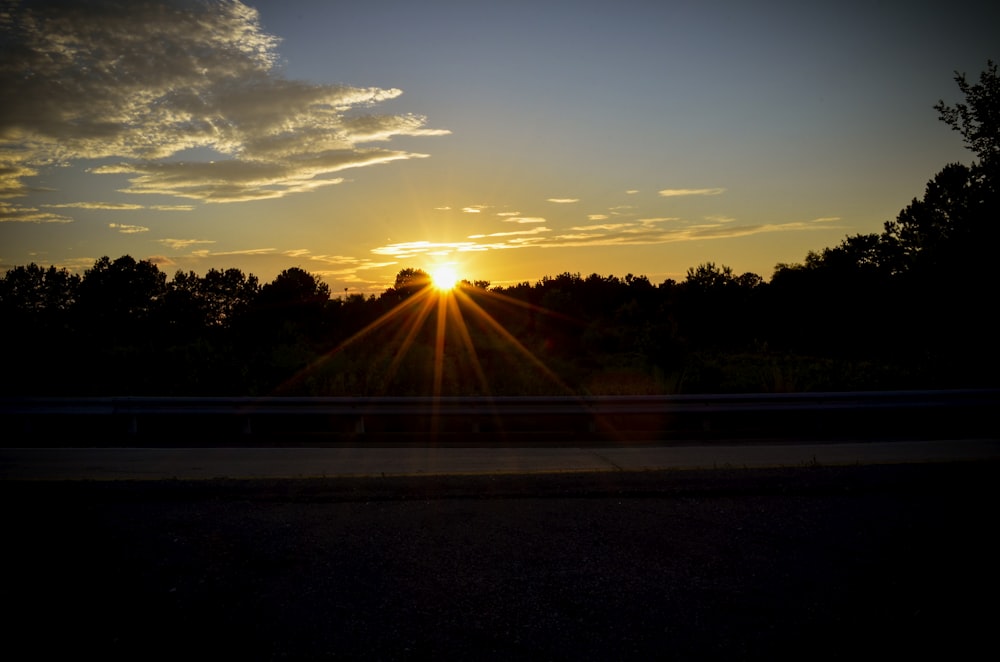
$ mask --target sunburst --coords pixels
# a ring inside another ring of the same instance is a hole
[[[451,265],[439,265],[432,270],[431,279],[433,287],[440,291],[444,292],[453,290],[459,284],[459,277],[455,268]]]

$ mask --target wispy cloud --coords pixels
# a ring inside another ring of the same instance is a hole
[[[132,234],[141,233],[149,231],[148,227],[127,224],[109,223],[108,228],[114,229],[123,234]]]
[[[91,202],[75,202],[71,203],[49,204],[41,205],[47,208],[70,208],[100,210],[111,211],[127,211],[143,209],[143,205],[127,203]]]
[[[145,259],[154,264],[162,270],[171,267],[176,266],[177,262],[168,256],[160,255],[154,255]]]
[[[603,230],[607,231],[618,230],[635,226],[637,224],[631,223],[618,223],[616,224],[598,224],[583,226],[576,226],[570,229],[576,231],[590,231]]]
[[[40,205],[45,208],[74,209],[82,209],[108,211],[128,211],[143,210],[166,211],[190,211],[194,209],[194,205],[152,205],[148,206],[139,204],[129,203],[120,203],[84,201],[68,203],[48,204]]]
[[[635,214],[636,207],[632,205],[620,205],[609,208],[610,214],[614,216],[631,216]]]
[[[722,194],[727,189],[723,188],[700,188],[696,189],[663,189],[658,192],[660,196],[665,197],[692,196],[709,196]]]
[[[73,219],[59,214],[42,211],[37,208],[8,203],[6,202],[0,202],[0,223],[72,223]]]
[[[394,257],[398,259],[403,259],[426,254],[444,254],[452,252],[460,252],[480,250],[487,250],[476,242],[471,241],[465,242],[442,242],[415,241],[411,242],[401,242],[375,248],[370,251],[374,254]]]
[[[579,202],[579,198],[548,198],[547,201],[552,203],[561,204],[569,204]]]
[[[382,286],[382,280],[364,280],[361,276],[364,272],[376,269],[380,269],[397,264],[396,260],[384,261],[376,261],[365,258],[338,255],[313,254],[308,251],[296,251],[297,257],[304,257],[310,261],[310,272],[324,278],[337,279],[341,281],[363,285],[366,290],[379,290]]]
[[[86,3],[15,3],[0,23],[0,88],[5,92],[0,114],[0,197],[22,196],[30,190],[25,182],[45,167],[92,159],[118,160],[90,171],[99,174],[125,174],[130,180],[125,192],[165,194],[209,202],[228,202],[280,197],[344,181],[331,175],[353,168],[425,156],[375,145],[399,136],[438,136],[450,132],[426,127],[426,118],[413,114],[381,115],[370,113],[371,106],[400,96],[402,90],[315,84],[284,79],[276,68],[278,39],[262,30],[257,11],[235,0],[209,0],[179,4],[165,1],[93,0]],[[168,159],[189,148],[204,148],[218,155],[214,162],[184,162]]]
[[[529,224],[545,223],[546,219],[543,217],[532,217],[516,216],[518,217],[505,218],[501,220],[506,223]]]
[[[421,241],[396,243],[372,249],[372,253],[406,259],[422,255],[477,251],[506,250],[520,248],[554,248],[653,245],[699,240],[723,239],[781,232],[828,230],[830,219],[825,218],[785,223],[739,225],[731,219],[712,220],[696,223],[673,217],[656,217],[616,223],[599,223],[572,227],[561,232],[547,227],[533,228],[529,230],[470,235],[467,242],[440,243]]]
[[[183,250],[192,246],[204,244],[212,244],[217,242],[210,240],[182,239],[166,238],[164,239],[157,240],[158,243],[174,250]]]
[[[81,273],[88,269],[93,267],[97,259],[96,257],[79,256],[81,257],[78,257],[61,260],[58,266],[75,273]]]
[[[471,235],[467,238],[471,239],[492,238],[513,236],[534,235],[551,231],[551,229],[546,227],[538,227],[530,229],[514,231],[500,232],[485,234],[479,234]]]
[[[249,256],[270,255],[279,252],[274,248],[258,248],[254,249],[245,249],[225,251],[217,251],[201,250],[193,251],[192,255],[202,257]]]

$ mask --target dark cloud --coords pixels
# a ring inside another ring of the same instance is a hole
[[[279,39],[262,31],[256,10],[233,0],[155,2],[138,0],[94,0],[86,2],[6,2],[0,10],[0,87],[5,93],[0,109],[0,198],[26,194],[25,180],[43,167],[94,159],[122,159],[117,165],[95,168],[96,173],[123,173],[131,177],[131,193],[160,193],[217,202],[276,197],[342,181],[327,176],[345,169],[423,155],[363,146],[397,136],[441,135],[448,131],[426,128],[423,116],[369,114],[366,108],[401,95],[401,90],[313,84],[281,78],[275,66]],[[214,164],[171,163],[163,160],[196,147],[218,156]]]

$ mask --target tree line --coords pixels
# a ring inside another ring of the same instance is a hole
[[[802,263],[776,265],[770,279],[706,262],[688,270],[683,280],[652,283],[644,276],[565,273],[515,285],[491,287],[487,281],[463,282],[453,295],[436,295],[421,269],[405,268],[381,295],[334,297],[320,278],[300,268],[288,268],[266,285],[237,269],[176,273],[171,279],[150,261],[103,257],[81,275],[31,264],[8,270],[0,282],[6,378],[2,388],[6,395],[265,395],[487,394],[728,392],[995,386],[998,366],[994,315],[997,279],[992,256],[998,244],[998,169],[1000,165],[1000,78],[992,61],[976,83],[955,74],[965,103],[935,105],[941,120],[959,133],[976,158],[971,164],[949,163],[927,183],[926,189],[877,233],[848,236],[839,245],[808,253]]]

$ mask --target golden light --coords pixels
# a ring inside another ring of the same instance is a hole
[[[459,281],[458,275],[454,267],[450,265],[438,265],[433,270],[431,274],[432,283],[435,288],[442,292],[449,291],[455,288]]]

